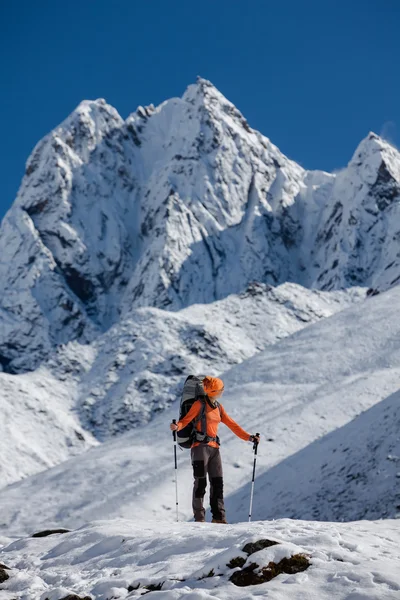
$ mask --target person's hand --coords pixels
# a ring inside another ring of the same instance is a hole
[[[176,431],[178,429],[178,425],[175,423],[171,423],[170,426],[171,431]]]
[[[260,441],[260,436],[258,435],[251,435],[249,441],[254,443],[254,442],[258,444]]]

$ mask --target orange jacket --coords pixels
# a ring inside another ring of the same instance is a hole
[[[226,425],[239,437],[245,441],[249,441],[251,436],[234,421],[226,412],[222,404],[215,408],[211,407],[207,401],[206,404],[206,410],[207,436],[216,438],[219,424],[221,421]],[[178,431],[182,429],[199,415],[202,405],[202,401],[196,400],[187,414],[182,420],[178,421]],[[214,441],[210,441],[207,445],[217,448],[220,446]],[[201,419],[196,426],[197,431],[201,431]],[[200,442],[194,442],[192,447],[198,446]]]

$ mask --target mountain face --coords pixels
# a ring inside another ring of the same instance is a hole
[[[399,517],[400,425],[400,319],[397,306],[400,301],[400,286],[355,305],[303,328],[224,370],[222,374],[226,391],[221,401],[228,413],[249,432],[261,432],[261,440],[257,461],[253,515],[254,520],[288,517],[334,521]],[[131,518],[141,522],[172,523],[175,517],[173,442],[168,425],[178,412],[176,403],[125,435],[116,436],[57,466],[0,490],[0,532],[18,534],[56,527],[78,528],[93,520]],[[224,490],[228,518],[231,523],[247,521],[254,454],[251,445],[238,438],[222,424],[219,430],[224,472]],[[107,366],[118,359],[123,370],[123,356],[132,337],[128,335],[119,345],[107,343],[109,355],[93,363],[87,378],[97,379],[91,390],[104,397],[94,414],[101,418],[100,407],[105,406],[103,428],[116,411],[117,403],[110,403],[114,374]],[[139,371],[138,360],[158,360],[157,349],[164,347],[165,364],[168,360],[168,349],[175,355],[170,323],[177,313],[166,313],[169,318],[160,341],[143,339],[132,353],[138,378],[143,379],[144,371]],[[189,452],[178,452],[179,520],[191,519],[192,469]],[[15,462],[21,456],[2,451],[4,436],[0,419],[0,455]],[[278,292],[282,301],[294,293],[286,285]],[[146,315],[166,312],[147,308],[138,310],[146,321]],[[47,434],[57,445],[61,430],[55,428]],[[33,373],[20,376],[0,375],[17,381],[31,378]],[[207,319],[210,328],[219,319],[208,314]],[[265,298],[260,307],[260,315],[269,309]],[[242,350],[247,346],[244,340],[231,345]],[[207,362],[208,356],[200,356],[199,371]],[[198,306],[183,310],[189,320],[189,311],[202,309]],[[122,387],[123,379],[121,375],[113,384]],[[226,343],[232,339],[233,327],[226,335]],[[171,379],[174,375],[171,366],[165,369]],[[279,320],[284,323],[289,315],[281,313]],[[317,300],[309,291],[308,304]],[[156,378],[148,378],[148,385],[154,385]],[[248,303],[244,310],[251,314],[251,307]],[[239,306],[239,298],[229,300]],[[262,330],[259,320],[256,328]],[[250,323],[247,332],[250,339]]]
[[[75,339],[88,344],[139,307],[154,307],[175,311],[196,303],[208,303],[242,291],[253,281],[276,285],[288,281],[327,291],[362,284],[382,291],[395,284],[400,276],[396,211],[400,192],[400,153],[372,133],[361,143],[348,167],[337,175],[306,171],[285,156],[264,136],[250,128],[242,114],[209,83],[201,78],[179,98],[169,100],[156,107],[140,108],[125,121],[104,100],[86,101],[37,145],[29,159],[16,201],[3,220],[0,231],[0,279],[3,292],[0,302],[0,365],[5,372],[18,373],[36,368],[54,349]]]
[[[0,372],[0,488],[28,476],[61,463],[95,445],[130,429],[143,427],[158,415],[165,419],[165,411],[179,396],[185,376],[192,372],[221,373],[284,338],[365,298],[365,289],[357,288],[347,291],[321,292],[289,283],[276,287],[253,283],[242,293],[205,305],[194,305],[179,311],[166,311],[152,307],[144,307],[133,310],[89,345],[74,341],[59,347],[34,371],[16,375]]]
[[[165,311],[154,308],[139,308],[131,311],[129,318],[124,318],[91,344],[92,357],[78,384],[76,407],[83,427],[94,433],[97,439],[103,441],[112,436],[145,424],[156,414],[166,410],[180,395],[183,381],[189,372],[221,373],[255,355],[265,348],[313,323],[339,312],[351,304],[365,299],[365,291],[354,287],[351,292],[320,292],[305,289],[295,284],[284,284],[275,288],[259,284],[250,286],[243,294],[229,296],[225,299],[204,305],[194,305],[179,311]],[[64,371],[65,357],[63,352],[58,358],[56,372]]]
[[[381,291],[389,288],[398,283],[400,276],[399,250],[400,228],[400,156],[397,150],[375,135],[371,133],[359,146],[347,168],[336,176],[330,192],[329,203],[326,203],[321,212],[321,225],[316,232],[310,254],[310,267],[308,284],[319,289],[334,289],[363,284]]]

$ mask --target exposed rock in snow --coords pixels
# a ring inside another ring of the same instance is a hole
[[[134,176],[118,175],[130,159],[124,156],[122,122],[116,111],[102,101],[82,103],[66,121],[38,144],[27,164],[27,170],[16,201],[3,221],[0,233],[0,243],[3,260],[0,266],[0,279],[4,289],[0,310],[0,350],[4,370],[16,372],[33,368],[56,346],[74,339],[88,342],[113,321],[118,311],[118,304],[112,297],[120,294],[122,272],[126,264],[131,262],[135,237],[130,229],[135,219],[127,212],[133,203],[126,199],[134,193]]]

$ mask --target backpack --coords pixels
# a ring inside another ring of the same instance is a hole
[[[210,438],[206,433],[206,416],[205,412],[206,402],[206,395],[202,383],[205,376],[189,375],[185,381],[181,397],[179,419],[180,420],[185,417],[196,400],[202,400],[202,408],[197,418],[191,422],[184,428],[177,432],[177,442],[181,449],[189,449],[195,440],[201,442],[217,441],[219,445],[219,438]],[[202,431],[198,432],[195,425],[201,420],[202,422]],[[216,407],[220,408],[217,402]]]

